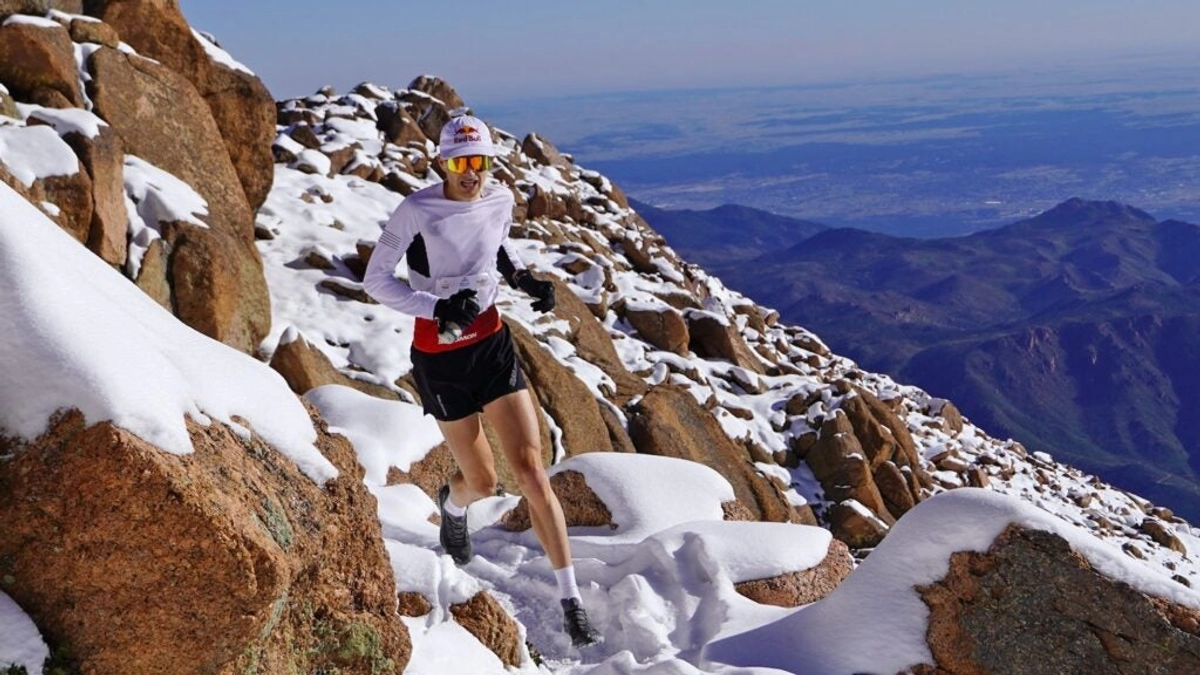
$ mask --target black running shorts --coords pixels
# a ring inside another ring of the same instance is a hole
[[[504,326],[501,330],[480,342],[446,352],[428,353],[412,349],[413,372],[424,411],[440,421],[454,421],[482,411],[485,405],[505,395],[525,389],[526,384],[508,327]]]

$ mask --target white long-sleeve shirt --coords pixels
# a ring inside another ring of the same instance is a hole
[[[364,276],[364,290],[381,304],[410,315],[432,320],[437,299],[449,297],[462,288],[474,288],[481,308],[488,308],[495,303],[500,275],[496,266],[500,249],[516,269],[523,269],[524,265],[509,241],[514,198],[508,187],[489,179],[479,199],[472,201],[456,201],[445,198],[442,183],[426,187],[408,196],[392,214],[374,249]],[[408,284],[395,277],[395,267],[419,236],[423,244],[429,272],[414,268],[414,260],[409,260]]]

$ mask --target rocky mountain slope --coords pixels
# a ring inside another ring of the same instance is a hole
[[[1006,563],[1005,551],[1041,547],[1044,570],[1084,569],[1067,590],[1137,578],[1138,629],[1037,640],[1033,657],[1084,639],[1095,663],[1155,662],[1156,629],[1182,644],[1173,663],[1185,669],[1199,651],[1197,531],[1167,510],[971,424],[950,402],[861,367],[679,257],[630,206],[618,187],[536,135],[494,130],[503,151],[494,175],[516,195],[513,235],[523,256],[558,288],[559,305],[551,316],[536,315],[521,295],[505,290],[500,300],[543,412],[543,443],[574,534],[603,530],[630,538],[658,514],[621,509],[660,492],[700,485],[707,520],[787,524],[785,539],[828,530],[813,561],[774,576],[740,578],[703,535],[686,534],[667,557],[669,522],[616,546],[634,556],[597,573],[607,598],[632,568],[644,579],[686,575],[673,590],[648,595],[663,611],[649,617],[639,602],[605,610],[611,647],[590,661],[558,654],[543,660],[520,636],[547,636],[537,615],[513,608],[537,581],[538,569],[512,563],[537,549],[496,533],[526,529],[514,484],[499,467],[509,499],[497,500],[482,550],[488,567],[442,572],[426,520],[429,497],[452,468],[445,445],[419,440],[422,421],[395,413],[414,409],[407,352],[412,320],[382,309],[362,292],[360,276],[382,222],[405,194],[440,180],[431,161],[441,124],[465,104],[446,81],[423,75],[401,90],[366,83],[341,96],[330,90],[277,104],[264,123],[261,82],[208,38],[187,27],[173,1],[8,4],[0,33],[0,66],[0,172],[7,284],[24,289],[37,258],[15,244],[22,230],[54,223],[78,243],[45,235],[42,256],[71,269],[60,295],[5,296],[2,363],[31,394],[76,372],[52,362],[31,375],[29,355],[53,335],[27,330],[71,297],[99,297],[136,329],[162,325],[168,315],[215,340],[263,385],[226,410],[209,397],[186,407],[191,452],[157,447],[133,431],[137,420],[87,418],[96,401],[79,398],[30,420],[17,392],[0,398],[0,522],[0,596],[25,611],[67,672],[398,672],[427,663],[448,630],[523,672],[771,672],[742,646],[715,647],[730,631],[720,617],[750,614],[786,633],[794,624],[765,621],[767,604],[827,608],[799,618],[868,607],[881,581],[928,584],[926,606],[948,608],[937,626],[913,619],[904,625],[916,641],[892,670],[970,673],[982,657],[942,649],[976,642],[986,654],[1011,649],[962,617],[980,602],[964,575]],[[330,427],[340,396],[390,408],[368,426],[398,423],[390,442],[419,452],[403,459],[371,450],[350,419]],[[283,448],[253,405],[257,396],[285,405],[328,468],[318,474]],[[982,556],[953,575],[896,576],[889,568],[917,552],[948,565],[951,550]],[[783,639],[777,667],[833,672],[872,649],[800,658]],[[638,475],[629,457],[671,467],[658,487],[626,495]],[[965,514],[999,514],[958,549],[954,509]],[[1010,576],[1016,598],[1042,583],[1037,573]],[[849,551],[865,562],[826,605],[822,598],[846,578]],[[998,524],[1047,535],[1028,544]],[[658,633],[665,616],[689,629]],[[1013,617],[1020,608],[999,606],[988,616]],[[190,341],[149,330],[145,340]],[[87,382],[102,390],[112,372]],[[516,581],[499,578],[509,564]]]
[[[1200,226],[1176,221],[1161,222],[1129,206],[1075,199],[1031,219],[1010,226],[953,239],[915,240],[853,230],[829,230],[784,249],[771,250],[750,262],[708,266],[734,287],[779,310],[784,318],[806,326],[869,369],[883,371],[955,401],[974,421],[996,434],[1017,438],[1157,501],[1170,504],[1190,518],[1200,517],[1199,429],[1191,410],[1199,404],[1194,374],[1199,371],[1196,318],[1200,308]],[[677,235],[683,246],[705,245],[685,229]],[[725,227],[740,231],[738,220],[728,220]]]

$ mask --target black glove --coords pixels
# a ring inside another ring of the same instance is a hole
[[[434,309],[434,316],[439,322],[439,332],[443,332],[447,329],[457,326],[460,330],[471,324],[480,312],[480,307],[476,298],[476,292],[472,289],[463,289],[448,298],[438,300]]]
[[[513,280],[518,288],[536,299],[531,305],[534,310],[544,313],[549,312],[554,309],[556,303],[554,286],[552,282],[537,279],[526,269],[516,271],[513,275]]]

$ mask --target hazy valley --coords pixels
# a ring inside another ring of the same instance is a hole
[[[1147,213],[1116,203],[1072,200],[1032,219],[964,237],[929,240],[896,237],[852,229],[821,229],[819,225],[731,207],[705,212],[644,210],[645,217],[688,259],[701,263],[735,288],[779,311],[784,320],[808,327],[866,368],[885,372],[955,401],[972,420],[995,433],[1010,436],[1171,507],[1190,518],[1200,517],[1200,425],[1192,412],[1200,403],[1200,262],[1200,227],[1180,221],[1158,221]],[[764,230],[794,237],[791,247],[762,234]],[[741,247],[729,247],[728,237],[742,241]]]
[[[499,120],[513,127],[531,128],[556,140],[557,146],[616,181],[632,198],[664,209],[704,209],[737,204],[837,227],[853,227],[903,236],[928,237],[952,236],[1001,226],[1038,214],[1071,197],[1134,204],[1161,219],[1200,220],[1200,102],[1190,58],[1082,64],[1076,69],[784,87],[768,89],[640,92],[490,106]]]

